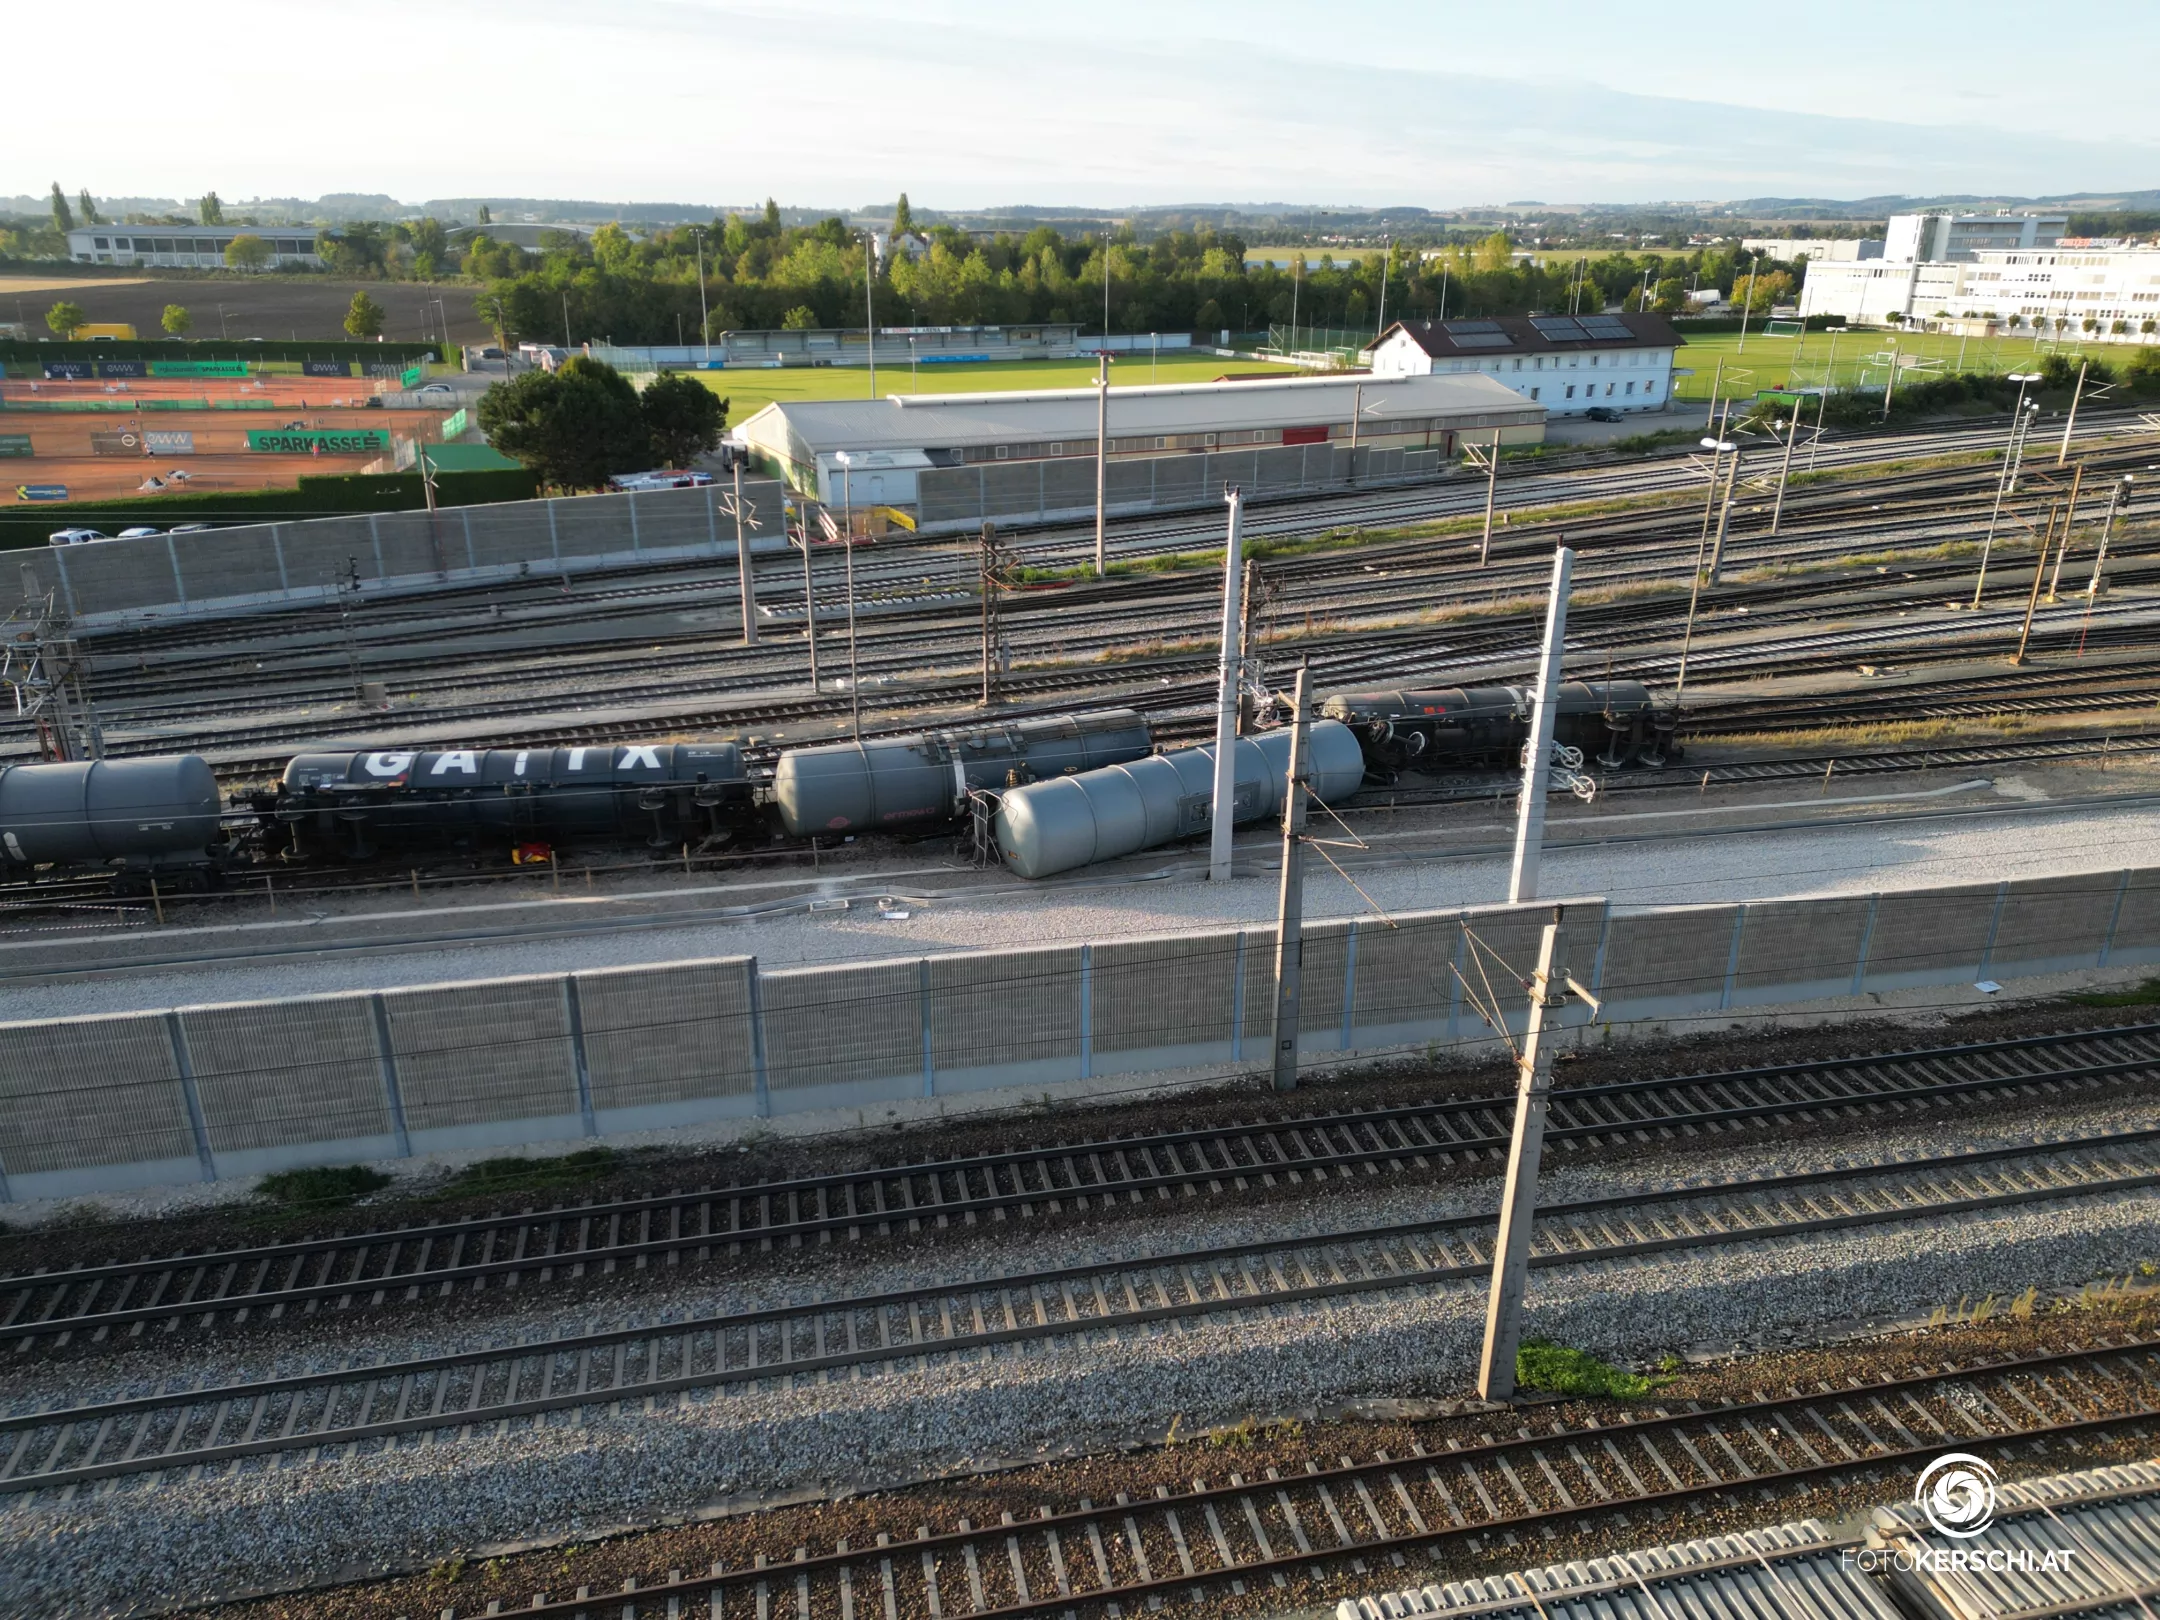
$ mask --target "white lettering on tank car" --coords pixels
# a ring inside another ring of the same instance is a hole
[[[513,776],[522,777],[525,773],[530,751],[521,750],[516,753],[513,768]]]
[[[463,774],[474,775],[478,774],[477,757],[475,751],[451,751],[440,754],[430,774],[440,776],[454,769]]]
[[[410,768],[416,756],[409,752],[376,752],[365,756],[362,763],[364,769],[369,775],[379,777],[392,777],[402,774]]]
[[[656,770],[662,769],[655,746],[626,746],[616,766],[617,770],[629,769],[635,763]]]
[[[574,771],[583,770],[585,757],[589,750],[583,747],[576,747],[569,751],[568,769]]]

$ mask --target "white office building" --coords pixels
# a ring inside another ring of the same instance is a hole
[[[1891,320],[1981,337],[2042,330],[2110,341],[2151,342],[2160,331],[2160,247],[2059,241],[2050,247],[2011,251],[1980,251],[1971,261],[1811,267],[1803,292],[1802,313],[1844,317],[1853,324],[1886,324]]]
[[[291,264],[322,268],[314,232],[290,227],[97,225],[76,227],[67,232],[70,257],[77,262],[175,268],[222,268],[226,249],[238,236],[258,236],[271,251],[266,269]]]
[[[1364,351],[1375,376],[1475,373],[1490,377],[1555,416],[1579,415],[1597,406],[1632,413],[1664,409],[1671,398],[1675,351],[1684,342],[1664,318],[1653,314],[1597,314],[1578,316],[1515,316],[1397,323]]]
[[[2028,327],[2038,318],[2067,321],[2073,329],[2111,337],[2141,336],[2141,322],[2160,311],[2143,307],[2151,250],[2064,238],[2067,214],[1974,214],[1914,213],[1890,217],[1881,258],[1869,260],[1811,260],[1801,293],[1800,314],[1876,325],[1916,321],[1931,325],[1953,323],[1963,331]]]
[[[1845,262],[1883,258],[1885,249],[1884,239],[1818,238],[1744,238],[1741,245],[1744,252],[1787,263],[1806,259],[1816,263]]]

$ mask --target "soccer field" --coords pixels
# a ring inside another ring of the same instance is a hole
[[[2033,369],[2050,354],[2059,352],[2073,360],[2088,352],[2098,358],[2126,359],[2135,348],[2121,343],[2035,342],[2030,336],[1969,340],[1947,334],[1899,333],[1870,328],[1834,334],[1813,331],[1803,337],[1770,336],[1761,332],[1688,335],[1675,363],[1694,374],[1676,379],[1675,398],[1707,401],[1723,364],[1722,398],[1769,388],[1882,387],[1887,378],[1892,350],[1906,359],[1900,370],[1903,380],[1947,372],[1997,373]]]
[[[904,345],[897,345],[890,365],[881,340],[877,380],[877,396],[1076,388],[1086,386],[1097,373],[1093,359],[1022,361],[1001,363],[908,365]],[[768,402],[869,398],[868,368],[852,367],[752,368],[687,373],[729,400],[729,422],[738,425]],[[1258,372],[1303,375],[1301,368],[1191,354],[1154,361],[1144,353],[1114,357],[1110,370],[1112,387],[1208,381],[1227,375],[1248,375]]]

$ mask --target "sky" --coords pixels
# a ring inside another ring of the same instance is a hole
[[[2147,0],[2082,0],[2071,38],[2048,9],[1992,1],[1814,0],[1807,8],[1378,0],[1324,7],[1307,0],[1090,0],[1082,6],[971,0],[378,0],[356,7],[192,0],[178,26],[170,0],[100,0],[98,34],[157,44],[102,60],[67,7],[28,7],[9,29],[23,61],[51,63],[46,85],[95,78],[12,126],[0,154],[0,194],[88,187],[96,195],[253,197],[386,192],[407,201],[473,195],[824,206],[883,204],[904,189],[919,208],[1290,203],[1448,207],[1517,201],[1601,202],[1968,192],[2019,195],[2160,187],[2160,125],[2149,97],[2160,66],[2160,7]]]

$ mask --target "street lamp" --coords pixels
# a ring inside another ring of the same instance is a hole
[[[1991,551],[2004,499],[2013,490],[2025,435],[2033,416],[2037,413],[2037,402],[2027,402],[2026,387],[2040,379],[2041,373],[2013,373],[2007,379],[2018,383],[2019,388],[2007,437],[2004,463],[2000,470],[1988,528],[1984,540],[1974,595],[1969,607],[1976,610],[1981,606]]]

